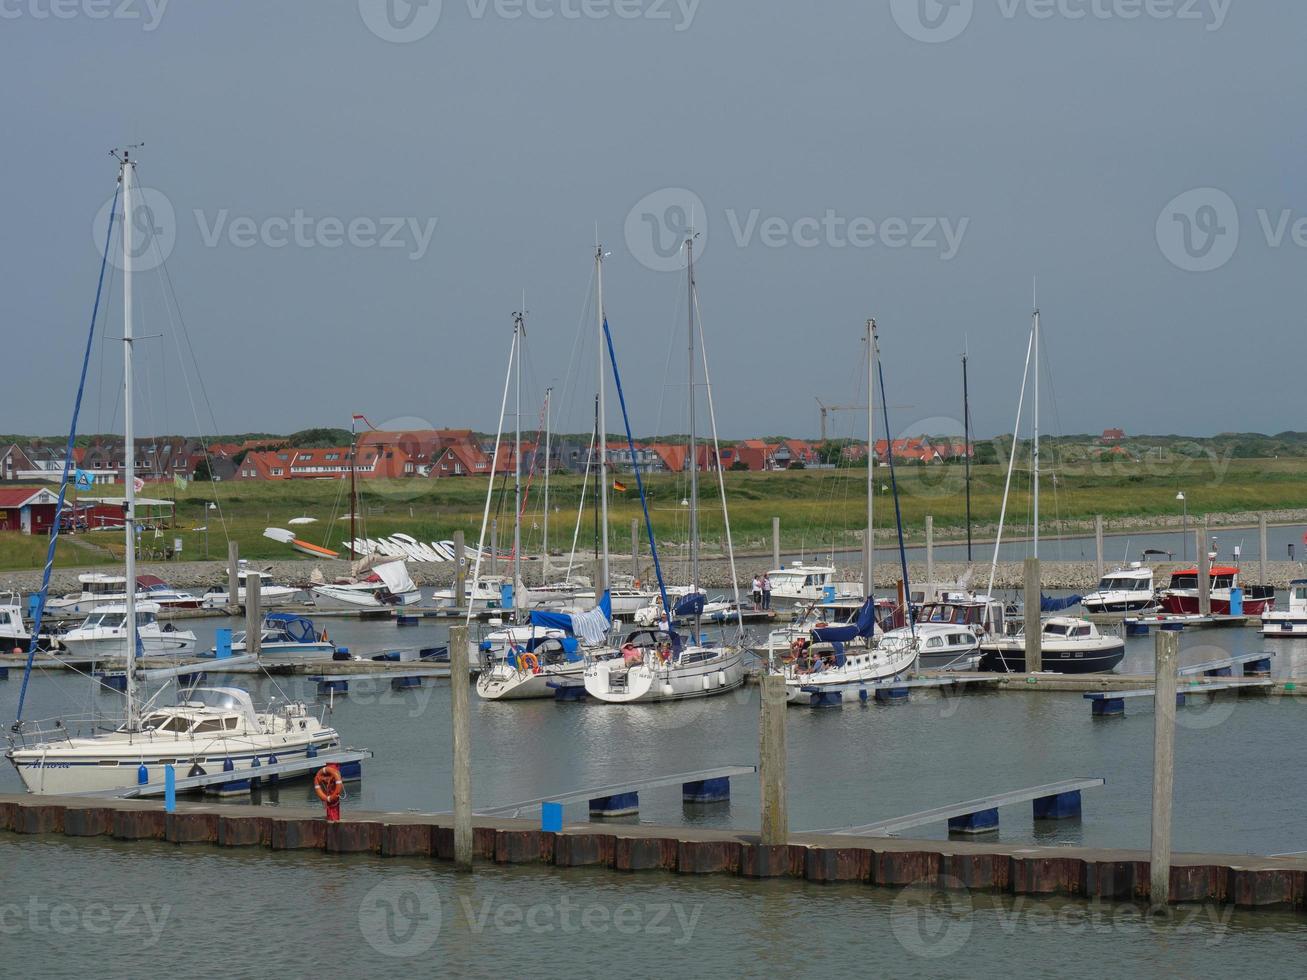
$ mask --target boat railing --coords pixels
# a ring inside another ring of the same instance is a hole
[[[10,746],[18,748],[29,748],[36,745],[63,742],[94,733],[114,730],[118,724],[101,715],[83,715],[18,722],[6,733]]]

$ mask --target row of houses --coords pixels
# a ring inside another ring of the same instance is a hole
[[[137,440],[134,463],[136,475],[147,481],[171,481],[176,477],[227,480],[345,479],[353,472],[358,479],[437,478],[512,474],[516,465],[512,443],[501,443],[497,454],[469,428],[413,431],[369,431],[358,436],[357,447],[293,448],[283,440],[263,439],[205,445],[200,440],[176,436]],[[697,465],[700,471],[730,470],[775,471],[831,465],[818,443],[796,439],[775,440],[749,439],[716,449],[707,443],[697,446]],[[64,447],[36,443],[0,448],[0,482],[58,482],[64,469]],[[126,454],[121,441],[105,439],[74,450],[73,466],[100,483],[121,483]],[[691,465],[685,442],[643,441],[635,445],[635,461],[644,473],[686,472]],[[958,458],[967,451],[961,441],[920,438],[893,441],[892,452],[897,461],[931,463]],[[551,471],[581,473],[593,464],[590,441],[561,436],[550,445]],[[609,469],[619,473],[633,470],[630,449],[625,441],[609,441],[605,448]],[[544,470],[543,447],[529,440],[521,446],[523,473]],[[850,443],[840,450],[847,463],[866,460],[866,444]],[[879,461],[887,462],[891,446],[883,439],[874,446]]]

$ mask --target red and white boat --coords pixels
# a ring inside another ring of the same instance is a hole
[[[1242,592],[1242,614],[1248,616],[1260,616],[1274,608],[1275,596],[1273,588],[1266,586],[1243,586],[1238,566],[1214,565],[1209,570],[1211,609],[1212,615],[1230,615],[1232,592],[1237,589]],[[1159,591],[1158,608],[1163,613],[1174,615],[1198,615],[1200,611],[1198,580],[1199,571],[1195,567],[1173,571],[1168,587]]]

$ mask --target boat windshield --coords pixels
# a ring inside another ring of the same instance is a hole
[[[1112,577],[1105,577],[1099,584],[1100,591],[1138,591],[1147,589],[1146,583],[1140,579],[1125,577],[1116,578]]]
[[[193,719],[180,715],[164,712],[160,712],[147,717],[142,723],[142,729],[147,730],[183,734],[189,731]]]

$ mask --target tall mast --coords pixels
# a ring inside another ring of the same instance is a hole
[[[1039,391],[1040,369],[1040,313],[1037,300],[1037,286],[1034,301],[1033,326],[1034,404],[1033,413],[1033,448],[1032,452],[1033,480],[1033,556],[1038,559],[1039,553],[1040,511],[1039,507],[1040,497],[1040,437],[1039,418],[1040,404]]]
[[[125,499],[124,516],[126,554],[125,562],[126,662],[125,670],[126,726],[129,732],[136,729],[135,680],[134,676],[138,634],[136,619],[136,533],[135,510],[136,503],[135,480],[133,402],[133,294],[132,290],[133,218],[132,178],[135,165],[130,159],[130,151],[123,151],[120,168],[124,211],[123,232],[123,322],[125,455],[124,464]]]
[[[357,509],[356,475],[357,467],[357,437],[356,432],[357,416],[353,415],[351,421],[350,474],[350,550],[351,558],[357,555],[356,543],[357,539],[356,525]]]
[[[698,478],[695,406],[696,399],[695,382],[695,287],[693,257],[693,235],[686,240],[688,279],[688,352],[689,432],[687,465],[690,471],[690,511],[689,522],[691,569],[689,585],[693,591],[699,589],[698,490]],[[698,637],[698,626],[696,621],[696,641]]]
[[[875,415],[875,374],[877,335],[877,326],[874,319],[867,320],[868,406],[867,422],[868,440],[867,513],[865,548],[866,554],[865,583],[865,592],[868,597],[874,596],[874,515],[875,481],[874,473],[875,459],[875,431],[874,427]],[[887,452],[893,451],[887,444]]]
[[[543,506],[544,512],[542,528],[542,585],[548,582],[549,570],[548,566],[549,560],[549,524],[551,453],[551,409],[552,387],[547,387],[545,393],[545,463],[543,497]]]
[[[963,387],[964,403],[964,434],[966,501],[967,547],[968,562],[972,562],[972,524],[971,501],[971,448],[969,406],[968,375],[968,355],[965,351],[962,358]]]
[[[516,620],[521,610],[519,592],[522,586],[521,569],[521,522],[522,500],[521,471],[521,350],[525,329],[525,313],[519,312],[514,314],[515,431],[514,442],[514,493],[515,507],[513,547],[513,613]]]
[[[596,244],[596,306],[598,325],[597,364],[598,368],[597,431],[596,441],[600,460],[598,488],[600,500],[598,516],[601,524],[601,541],[600,580],[596,585],[596,600],[600,599],[610,585],[609,564],[608,467],[606,451],[605,343],[604,328],[606,317],[603,294],[603,264],[604,254],[602,245]]]

